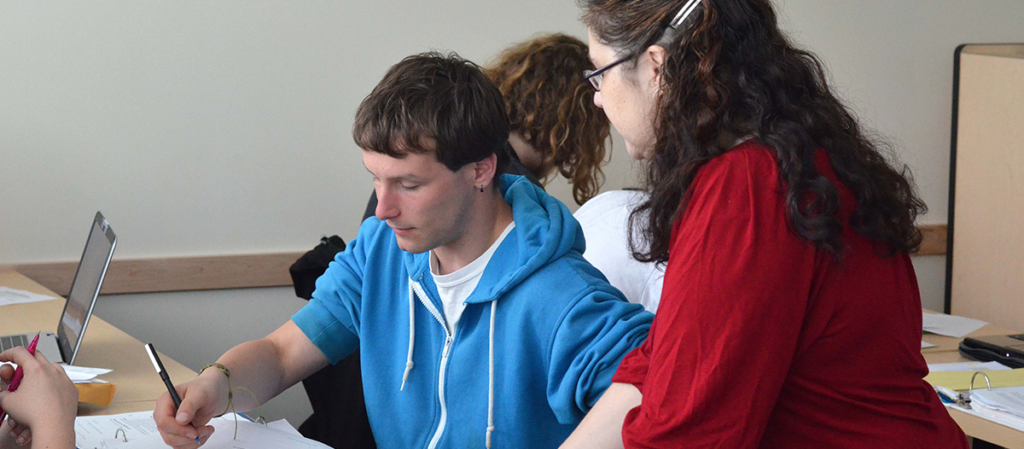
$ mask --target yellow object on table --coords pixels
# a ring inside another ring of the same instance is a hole
[[[933,372],[924,378],[930,385],[944,387],[956,391],[965,391],[970,389],[971,385],[971,381],[974,371],[946,371],[944,372]],[[1006,370],[987,370],[979,371],[986,374],[991,382],[991,388],[1024,386],[1024,368],[1018,369]],[[974,389],[983,389],[988,388],[988,384],[981,375],[975,381]]]
[[[93,404],[102,407],[108,406],[113,400],[116,389],[116,385],[108,383],[82,383],[76,384],[79,394],[79,402]]]

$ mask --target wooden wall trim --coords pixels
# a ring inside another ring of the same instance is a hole
[[[947,224],[931,224],[929,225],[919,225],[923,238],[921,246],[915,255],[945,255],[947,250]]]
[[[141,293],[282,286],[289,286],[293,284],[287,268],[304,253],[299,252],[195,257],[112,260],[102,288],[102,294]],[[53,263],[15,264],[12,268],[64,297],[68,294],[78,262],[57,262]]]
[[[277,253],[176,258],[113,260],[102,289],[103,294],[145,293],[160,292],[265,287],[292,286],[288,267],[302,255],[302,252]],[[75,273],[77,262],[58,262],[54,263],[19,264],[13,265],[14,269],[59,294],[66,296]],[[945,255],[947,226],[943,224],[920,226],[924,240],[916,255]]]

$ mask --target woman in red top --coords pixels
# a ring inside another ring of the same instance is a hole
[[[590,36],[590,57],[600,69],[587,75],[599,92],[594,98],[626,141],[627,152],[645,164],[644,188],[652,195],[631,216],[632,249],[637,260],[667,262],[661,305],[646,343],[623,359],[612,386],[567,442],[566,447],[704,448],[967,448],[967,440],[923,378],[928,370],[920,351],[921,305],[915,274],[908,255],[922,240],[913,221],[925,209],[908,179],[883,157],[884,144],[871,140],[829,88],[820,62],[812,55],[794,47],[780,31],[769,0],[582,0]]]

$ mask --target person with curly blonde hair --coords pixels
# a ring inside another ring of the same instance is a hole
[[[593,67],[589,59],[587,44],[563,33],[540,36],[513,46],[503,51],[487,72],[488,77],[497,84],[505,100],[512,127],[509,141],[522,163],[545,185],[557,172],[572,183],[574,200],[581,205],[597,194],[605,179],[601,167],[606,161],[610,125],[603,111],[593,104],[594,93],[587,81],[580,78],[578,74]]]

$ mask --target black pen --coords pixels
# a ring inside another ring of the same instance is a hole
[[[151,343],[147,343],[145,346],[147,352],[157,372],[163,381],[175,405],[175,413],[176,413],[181,404],[181,400],[176,390],[159,358],[155,349]],[[197,430],[197,436],[195,439],[197,443],[200,443]],[[192,425],[194,429],[196,427]]]

